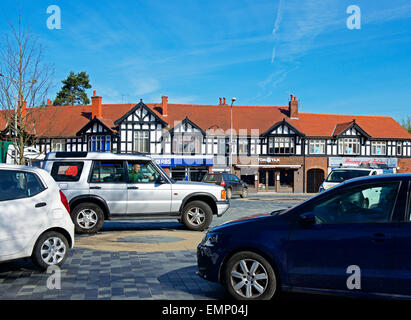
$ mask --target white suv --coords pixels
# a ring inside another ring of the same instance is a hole
[[[226,192],[223,187],[199,182],[174,181],[149,157],[144,155],[85,152],[59,152],[47,154],[44,164],[44,169],[48,171],[68,197],[72,217],[77,233],[94,233],[100,230],[105,220],[156,219],[176,219],[185,225],[188,229],[198,231],[206,229],[210,224],[214,215],[221,216],[228,210],[230,204],[226,197]]]
[[[49,174],[42,169],[23,166],[0,164],[0,262],[30,257],[37,266],[44,270],[53,265],[61,266],[67,257],[68,251],[74,244],[74,225],[70,217],[68,201],[63,193]]]

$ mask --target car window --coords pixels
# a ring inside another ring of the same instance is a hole
[[[34,196],[42,192],[45,188],[37,176],[33,173],[28,173],[19,171],[9,170],[0,170],[0,201],[20,199]]]
[[[51,174],[55,181],[59,182],[64,181],[78,181],[80,178],[83,168],[84,163],[82,162],[54,162],[52,167]]]
[[[365,176],[369,175],[371,171],[369,170],[352,170],[346,169],[348,170],[338,169],[340,170],[335,170],[331,171],[326,180],[326,182],[337,182],[339,183],[349,179]]]
[[[239,178],[235,175],[230,175],[230,177],[231,181],[238,182],[239,182]]]
[[[125,182],[125,175],[123,161],[95,161],[93,164],[93,168],[91,177],[90,182],[93,183],[118,183]]]
[[[221,180],[221,176],[218,174],[207,174],[203,177],[202,181],[205,182],[218,182],[218,184]]]
[[[130,183],[153,183],[158,181],[161,179],[161,175],[153,165],[153,164],[149,162],[133,161],[128,161],[128,178]]]
[[[316,216],[318,223],[355,223],[378,222],[389,222],[395,202],[399,185],[399,182],[388,182],[390,183],[369,184],[356,187],[345,190],[338,193],[333,193],[324,199],[320,200],[316,203],[312,204],[309,210]]]

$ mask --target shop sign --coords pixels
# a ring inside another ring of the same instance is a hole
[[[336,167],[345,166],[358,167],[366,165],[374,166],[378,167],[379,166],[383,166],[385,165],[391,168],[397,167],[397,162],[398,162],[397,158],[379,158],[357,157],[353,158],[349,157],[329,157],[329,167]]]
[[[280,159],[278,158],[267,157],[263,158],[258,158],[258,162],[261,163],[279,163],[280,161]]]
[[[176,167],[180,166],[184,167],[195,166],[213,166],[213,159],[211,158],[154,158],[154,159],[159,166],[164,167]]]

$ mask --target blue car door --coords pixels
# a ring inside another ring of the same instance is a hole
[[[395,286],[392,280],[394,276],[394,247],[396,232],[400,223],[392,219],[396,209],[395,202],[397,198],[400,182],[394,181],[369,184],[329,191],[317,200],[305,205],[296,213],[295,226],[290,233],[287,249],[287,265],[290,285],[294,287],[339,290],[357,290],[363,292],[376,292],[387,293],[395,291]],[[307,224],[298,220],[301,214],[308,214],[315,217],[315,223]]]
[[[409,189],[404,188],[402,197],[400,198],[404,199],[402,207],[403,207],[403,213],[404,213],[400,219],[401,220],[396,244],[395,255],[395,265],[397,288],[397,293],[405,295],[411,295],[411,182],[408,182],[406,186]],[[408,199],[406,198],[408,193]]]

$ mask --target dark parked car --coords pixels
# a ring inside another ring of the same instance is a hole
[[[246,183],[239,179],[236,175],[228,173],[206,173],[203,178],[201,182],[216,184],[222,186],[226,189],[227,199],[231,199],[232,195],[239,195],[243,198],[248,197],[248,187]]]
[[[239,299],[270,299],[281,291],[295,291],[359,295],[366,296],[402,296],[411,299],[411,174],[391,174],[357,178],[345,182],[314,197],[295,207],[267,215],[239,220],[224,224],[210,230],[198,247],[198,263],[199,275],[208,280],[223,283],[232,296]]]

